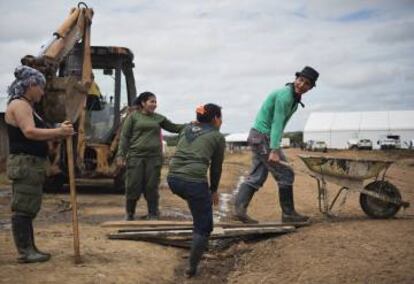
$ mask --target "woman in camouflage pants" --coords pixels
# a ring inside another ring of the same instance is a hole
[[[34,240],[33,221],[41,207],[43,183],[45,178],[48,149],[46,140],[66,137],[74,134],[73,125],[67,122],[62,123],[59,128],[47,129],[45,123],[33,108],[34,104],[39,102],[44,94],[45,78],[39,71],[27,66],[21,66],[16,69],[14,74],[16,78],[8,90],[9,100],[5,116],[5,120],[7,125],[10,149],[7,164],[8,177],[12,182],[12,200],[11,204],[12,214],[11,221],[14,240],[19,256],[18,261],[22,263],[40,262],[50,260],[50,254],[41,252],[36,248]]]

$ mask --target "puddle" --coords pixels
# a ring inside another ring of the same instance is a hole
[[[213,217],[215,222],[219,222],[223,220],[224,219],[231,217],[232,213],[232,209],[234,204],[234,200],[236,195],[238,192],[241,183],[243,183],[245,179],[244,176],[240,176],[236,188],[231,192],[233,193],[220,193],[220,200],[219,205],[217,210],[213,212]]]
[[[163,208],[161,211],[161,215],[162,219],[184,220],[192,220],[192,216],[191,216],[190,212],[185,212],[175,208]]]

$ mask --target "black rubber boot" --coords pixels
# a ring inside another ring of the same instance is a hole
[[[18,261],[20,263],[27,263],[44,262],[50,260],[50,255],[46,254],[41,254],[35,250],[33,246],[31,234],[31,224],[32,220],[31,217],[18,215],[12,215],[12,228],[13,236],[16,247],[19,254]]]
[[[185,273],[187,277],[194,277],[197,272],[198,265],[202,257],[202,256],[208,245],[208,237],[200,235],[196,233],[193,234],[193,235],[189,260],[189,266]]]
[[[38,249],[35,244],[34,232],[33,225],[33,218],[31,218],[30,221],[30,227],[31,239],[31,243],[34,250],[38,253],[45,256],[50,258],[51,256],[51,254],[43,252]]]
[[[235,213],[234,215],[236,219],[244,223],[250,223],[254,224],[259,222],[258,221],[253,219],[247,215],[247,208],[256,190],[252,187],[245,183],[242,183],[239,188],[238,192],[235,198]]]
[[[291,186],[286,185],[284,186],[279,186],[279,196],[280,204],[282,211],[282,222],[285,223],[306,222],[310,219],[309,218],[308,216],[303,216],[299,214],[295,211],[294,205],[293,192],[293,187]]]
[[[154,199],[156,200],[147,200],[148,214],[146,217],[147,220],[158,220],[160,215],[158,207],[158,199]]]
[[[126,219],[127,221],[131,221],[135,219],[134,218],[136,207],[137,200],[133,199],[126,199]]]

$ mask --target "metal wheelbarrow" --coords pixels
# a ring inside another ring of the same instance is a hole
[[[350,190],[360,192],[360,205],[365,214],[372,218],[391,218],[398,212],[401,207],[409,207],[409,203],[402,200],[401,195],[398,188],[385,179],[386,172],[393,162],[388,160],[355,159],[321,156],[299,155],[302,160],[311,172],[310,176],[316,179],[318,187],[319,210],[325,215],[329,216],[333,215],[331,211],[342,192]],[[341,187],[330,204],[327,195],[327,182],[333,182]],[[367,184],[366,180],[375,179]]]

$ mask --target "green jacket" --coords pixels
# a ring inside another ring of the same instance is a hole
[[[207,175],[208,169],[210,166],[210,189],[212,192],[216,192],[219,184],[222,170],[222,164],[224,159],[225,141],[224,137],[217,128],[209,124],[201,124],[191,123],[185,127],[183,131],[180,134],[176,152],[170,162],[168,175],[178,177],[188,181],[201,182],[207,182]]]
[[[173,133],[177,133],[185,126],[181,124],[174,124],[165,117],[159,114],[155,113],[149,115],[141,113],[140,111],[133,111],[125,120],[122,127],[119,145],[117,155],[119,157],[125,158],[134,156],[139,157],[162,156],[161,133],[161,128]]]
[[[279,149],[281,140],[285,126],[295,111],[297,110],[298,104],[295,100],[292,85],[288,85],[283,88],[274,91],[266,98],[257,115],[255,121],[253,128],[262,133],[270,136],[270,149]]]

